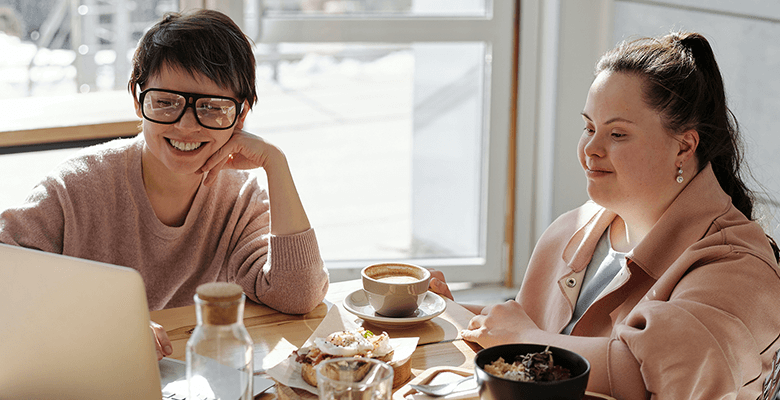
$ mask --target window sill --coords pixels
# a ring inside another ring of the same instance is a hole
[[[8,111],[9,115],[3,117],[3,126],[0,130],[0,148],[10,148],[57,144],[62,143],[99,141],[119,137],[135,136],[139,131],[139,119],[136,115],[131,96],[125,91],[113,91],[85,94],[7,99],[0,99],[0,109]]]

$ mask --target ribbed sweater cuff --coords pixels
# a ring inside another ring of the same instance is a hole
[[[275,269],[296,269],[312,265],[320,265],[321,261],[321,257],[314,229],[311,228],[303,232],[289,235],[270,235],[269,242],[270,245],[269,258],[274,259],[272,264]]]

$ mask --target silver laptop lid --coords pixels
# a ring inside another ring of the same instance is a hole
[[[90,399],[123,398],[160,400],[161,396],[160,379],[144,286],[140,274],[133,269],[12,246],[0,244],[0,396],[4,399],[54,398],[63,399]]]

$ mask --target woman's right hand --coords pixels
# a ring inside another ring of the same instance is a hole
[[[454,301],[453,296],[447,284],[442,271],[437,270],[433,269],[429,269],[432,277],[429,283],[429,290],[435,293],[448,298]]]
[[[164,357],[172,354],[172,345],[168,336],[162,325],[158,324],[153,321],[150,321],[150,327],[152,330],[154,335],[156,348],[157,356],[158,361]]]

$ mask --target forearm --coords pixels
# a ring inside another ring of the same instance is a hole
[[[270,232],[274,235],[288,235],[302,232],[307,230],[311,227],[298,193],[285,155],[277,148],[270,157],[264,168],[266,172],[268,183],[268,191],[271,214]]]
[[[261,276],[255,279],[256,294],[259,301],[285,313],[298,314],[307,313],[316,307],[323,300],[328,288],[328,276],[319,252],[316,238],[313,230],[309,230],[299,234],[270,237],[270,245],[274,254],[269,260],[272,264],[260,271]]]
[[[588,382],[588,390],[591,391],[604,394],[611,394],[607,369],[608,362],[607,358],[610,339],[605,337],[590,337],[572,336],[553,333],[540,330],[535,330],[523,335],[521,342],[546,344],[570,350],[575,352],[585,357],[591,365],[591,370]]]
[[[65,236],[65,214],[57,196],[47,194],[37,196],[38,201],[25,203],[22,207],[8,209],[0,213],[0,243],[37,249],[48,252],[62,254],[64,250]],[[35,188],[34,192],[45,193],[46,187],[40,185]]]

